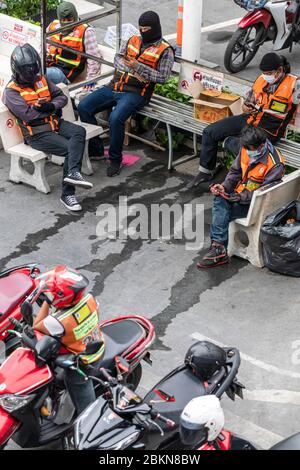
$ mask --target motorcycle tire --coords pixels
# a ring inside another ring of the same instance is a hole
[[[237,73],[241,71],[249,64],[256,54],[260,46],[259,43],[265,31],[265,28],[263,24],[256,24],[258,25],[253,25],[246,28],[241,28],[237,29],[231,38],[227,46],[224,57],[224,64],[226,69],[231,73]],[[239,54],[243,54],[243,59],[241,63],[235,64],[233,58],[234,54]],[[249,47],[250,41],[254,44],[253,45],[252,50],[247,52],[247,46]],[[248,37],[250,40],[243,45],[242,46],[241,41]],[[255,30],[255,37],[250,39],[251,35],[251,30]]]
[[[141,363],[139,363],[132,372],[133,373],[130,373],[126,379],[126,384],[134,391],[135,391],[139,384],[141,380],[142,376],[142,368]]]

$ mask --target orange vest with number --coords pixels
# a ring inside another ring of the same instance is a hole
[[[28,105],[35,105],[38,103],[38,99],[42,98],[49,103],[51,100],[51,95],[46,77],[42,76],[41,79],[34,83],[34,88],[25,87],[21,87],[14,82],[15,81],[10,81],[6,87],[12,89],[19,93],[21,97],[25,100]],[[24,138],[44,132],[49,131],[54,131],[58,130],[58,118],[54,112],[53,114],[47,117],[34,120],[29,123],[22,121],[18,119],[16,121],[20,128]]]
[[[85,32],[88,27],[87,23],[75,27],[70,35],[63,35],[60,33],[55,34],[49,38],[53,42],[57,43],[57,47],[50,45],[48,52],[48,60],[49,66],[55,66],[61,68],[68,79],[72,82],[84,69],[86,62],[86,58],[76,53],[76,51],[80,52],[84,52],[84,38]],[[61,26],[59,21],[55,19],[49,26],[49,32],[54,31]],[[60,44],[72,48],[74,52],[67,51],[59,47]]]
[[[263,89],[268,85],[262,75],[258,77],[253,86],[253,91],[258,105],[262,107],[262,111],[257,113],[256,115],[251,115],[246,122],[262,128],[267,132],[276,138],[281,138],[284,134],[286,127],[292,118],[296,108],[292,101],[292,97],[297,77],[288,73],[273,93],[268,93]]]
[[[140,36],[136,35],[128,39],[126,54],[129,57],[135,59],[139,62],[152,68],[157,69],[161,57],[165,50],[172,46],[163,40],[157,45],[150,45],[141,52],[142,46],[142,40]],[[135,77],[134,73],[124,72],[115,69],[114,77],[111,83],[113,90],[119,92],[139,92],[140,95],[150,98],[155,88],[155,84],[149,81],[145,82],[141,82]]]
[[[234,191],[237,193],[241,193],[245,189],[253,191],[259,188],[263,183],[268,172],[276,165],[280,163],[284,164],[284,158],[279,150],[274,148],[274,153],[269,152],[266,163],[258,162],[255,166],[251,167],[248,152],[245,148],[241,148],[241,157],[242,179],[238,184]]]
[[[90,363],[100,359],[104,352],[104,340],[99,325],[99,314],[97,302],[91,294],[87,294],[80,302],[70,309],[59,310],[51,315],[61,323],[64,329],[64,334],[60,339],[62,344],[70,351],[75,354],[79,354],[84,352],[88,343],[101,341],[101,345],[99,349],[95,354],[83,357],[82,360],[86,363]]]

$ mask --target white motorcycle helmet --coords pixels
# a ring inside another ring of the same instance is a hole
[[[218,398],[214,395],[207,395],[192,399],[185,407],[181,415],[179,429],[181,441],[182,443],[190,448],[198,447],[206,442],[210,442],[214,441],[223,429],[225,421],[224,414]]]

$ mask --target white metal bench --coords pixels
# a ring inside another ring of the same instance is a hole
[[[296,170],[283,178],[282,182],[262,189],[254,191],[247,217],[238,219],[230,223],[229,230],[229,237],[228,252],[229,256],[237,256],[248,260],[253,265],[259,267],[264,267],[260,239],[260,230],[263,223],[267,216],[290,201],[298,199],[300,194],[300,170]]]
[[[13,116],[7,108],[4,107],[0,109],[0,134],[5,152],[11,155],[11,162],[9,178],[12,182],[23,183],[33,186],[39,191],[46,193],[50,193],[50,188],[45,175],[45,164],[48,158],[54,163],[62,165],[64,161],[63,157],[47,155],[43,152],[33,149],[24,143],[23,138]],[[83,123],[76,121],[68,89],[66,85],[59,85],[68,98],[68,103],[63,110],[63,118],[76,124],[81,125],[86,128],[86,145],[82,165],[82,172],[87,175],[91,175],[93,171],[88,154],[88,140],[100,134],[102,130],[99,126]],[[29,160],[34,166],[34,170],[32,174],[27,171],[23,164],[23,160]]]

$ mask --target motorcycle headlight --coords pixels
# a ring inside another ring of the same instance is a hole
[[[25,395],[21,396],[10,394],[12,395],[4,395],[0,396],[0,406],[5,410],[10,413],[15,411],[27,405],[33,400],[34,396],[35,395]]]

